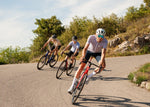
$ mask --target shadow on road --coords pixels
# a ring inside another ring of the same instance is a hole
[[[105,77],[98,75],[95,76],[90,79],[93,81],[99,80],[108,81],[115,81],[128,80],[128,78],[118,77]]]
[[[127,98],[114,96],[98,95],[81,95],[76,104],[77,106],[88,107],[90,107],[87,105],[93,106],[91,105],[95,106],[94,105],[98,106],[107,107],[117,107],[115,106],[120,107],[139,107],[142,105],[143,106],[150,106],[150,103],[146,102],[137,102],[130,100],[132,99]],[[136,105],[140,105],[140,106],[136,106]]]

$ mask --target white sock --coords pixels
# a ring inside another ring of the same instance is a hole
[[[74,85],[78,80],[75,76],[72,83],[72,84],[70,88],[72,89]]]
[[[95,75],[96,75],[96,72],[94,71],[90,74],[89,74],[87,78],[89,79],[90,78]]]

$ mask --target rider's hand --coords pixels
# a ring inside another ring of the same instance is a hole
[[[41,51],[43,51],[43,47],[42,46]]]

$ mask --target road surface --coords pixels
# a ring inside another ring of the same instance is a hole
[[[16,64],[0,65],[0,107],[73,107],[77,106],[86,107],[150,107],[150,92],[145,89],[138,87],[127,79],[129,73],[136,70],[143,64],[150,62],[150,54],[145,55],[135,56],[122,57],[106,58],[107,67],[102,73],[97,75],[92,78],[88,85],[85,85],[80,97],[77,101],[76,105],[71,105],[71,95],[68,94],[67,91],[72,82],[74,71],[71,76],[66,76],[64,72],[61,80],[55,79],[56,72],[60,63],[59,61],[55,67],[56,68],[50,68],[49,66],[45,66],[42,70],[37,70],[36,63],[20,64]],[[78,60],[75,68],[76,70],[78,66]],[[90,73],[93,69],[95,68],[91,68]]]

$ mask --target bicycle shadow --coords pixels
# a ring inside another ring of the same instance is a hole
[[[91,80],[94,81],[98,80],[107,81],[117,81],[128,80],[128,78],[120,77],[104,77],[100,75],[96,75],[98,76],[91,77],[90,81]]]
[[[80,95],[79,99],[78,99],[76,104],[74,105],[78,106],[87,107],[92,106],[92,104],[97,106],[110,107],[117,107],[115,106],[119,107],[117,106],[122,107],[141,107],[139,106],[135,106],[138,104],[145,106],[150,106],[150,103],[148,102],[140,102],[132,101],[132,100],[128,98],[115,96],[99,95]]]

